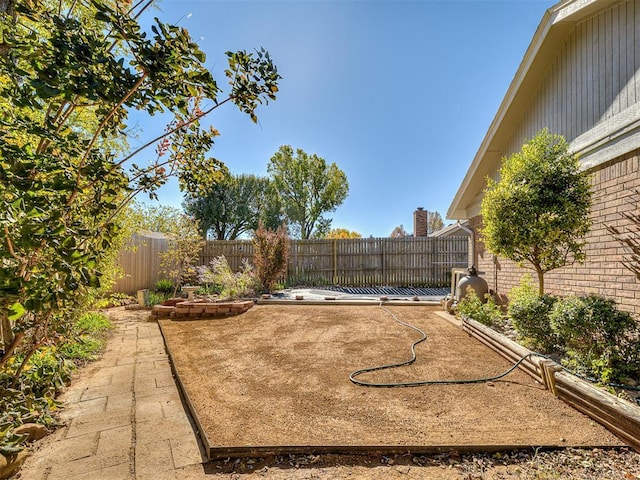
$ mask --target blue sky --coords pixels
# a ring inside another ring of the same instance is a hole
[[[221,87],[226,87],[224,51],[245,49],[251,51],[263,47],[269,51],[282,77],[277,100],[258,109],[258,126],[232,105],[226,105],[207,120],[221,132],[211,155],[225,163],[233,173],[266,174],[267,161],[285,143],[336,163],[347,175],[350,189],[348,199],[332,214],[332,226],[353,229],[364,236],[385,237],[400,223],[411,233],[414,209],[420,207],[445,214],[488,128],[543,15],[556,1],[520,0],[307,1],[303,0],[271,1],[164,0],[146,15],[185,27],[207,55],[206,63]],[[160,203],[180,207],[183,198],[174,181],[160,190]],[[153,137],[163,129],[156,120],[141,123],[140,141]]]

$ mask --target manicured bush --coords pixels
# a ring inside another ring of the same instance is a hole
[[[457,315],[470,318],[488,326],[496,325],[500,323],[503,317],[501,307],[497,305],[491,295],[485,295],[486,301],[484,304],[472,288],[469,288],[466,295],[457,305]]]
[[[640,328],[629,313],[618,310],[614,301],[597,295],[573,296],[558,300],[549,314],[552,329],[561,340],[566,350],[566,357],[562,360],[565,365],[587,376],[591,376],[604,383],[620,381],[629,374],[637,375],[640,370]]]
[[[537,287],[533,285],[529,276],[524,276],[519,286],[512,289],[509,295],[508,315],[520,341],[526,346],[534,350],[548,353],[558,350],[561,342],[558,336],[551,327],[549,319],[549,314],[556,301],[555,297],[546,294],[540,297]]]

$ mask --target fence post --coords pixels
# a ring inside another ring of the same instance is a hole
[[[333,251],[333,271],[332,282],[334,285],[338,283],[337,280],[337,240],[333,239],[332,245]]]
[[[383,238],[382,241],[381,249],[382,253],[382,275],[383,285],[386,286],[388,282],[387,276],[386,259],[387,240]]]
[[[436,267],[437,269],[436,262],[436,244],[438,241],[438,237],[430,237],[431,243],[431,250],[430,254],[431,258],[430,267],[431,273],[430,277],[428,281],[431,283],[436,281],[437,276]]]

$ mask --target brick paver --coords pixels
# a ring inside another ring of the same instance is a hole
[[[125,479],[195,479],[204,478],[202,451],[188,415],[183,407],[157,323],[147,321],[148,311],[119,311],[115,331],[102,358],[81,371],[61,398],[65,406],[61,416],[64,426],[37,444],[19,475],[21,479],[38,480]]]

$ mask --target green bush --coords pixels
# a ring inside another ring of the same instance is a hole
[[[201,285],[197,291],[195,293],[198,295],[220,295],[223,289],[220,285]]]
[[[70,381],[73,370],[80,364],[93,360],[104,348],[106,340],[113,326],[105,315],[94,312],[88,312],[79,317],[76,321],[69,320],[69,330],[58,345],[43,346],[32,352],[24,350],[12,357],[0,372],[0,454],[9,455],[21,450],[24,437],[13,435],[13,428],[25,423],[33,422],[48,426],[56,425],[55,412],[61,407],[55,398]]]
[[[21,375],[21,390],[30,392],[37,397],[49,397],[54,398],[70,382],[72,373],[75,367],[75,363],[70,359],[65,357],[63,351],[54,347],[47,347],[40,350],[31,356]]]
[[[156,292],[159,292],[165,294],[169,294],[174,291],[174,285],[172,281],[168,279],[161,279],[156,282],[155,287]]]
[[[496,304],[493,297],[489,294],[485,295],[486,301],[484,304],[474,290],[469,288],[466,295],[457,305],[457,313],[461,316],[471,318],[485,325],[490,326],[499,324],[503,317],[501,307]]]
[[[169,297],[169,294],[160,292],[153,291],[149,291],[145,299],[145,307],[151,307],[160,304]]]
[[[588,376],[591,376],[604,383],[620,381],[629,374],[637,374],[640,369],[640,328],[629,313],[618,310],[614,301],[597,295],[580,296],[572,296],[557,301],[549,315],[552,329],[561,340],[566,350],[566,357],[562,360],[566,366]]]
[[[549,317],[550,312],[556,302],[556,297],[548,295],[539,296],[538,289],[527,274],[521,281],[519,287],[514,287],[509,294],[510,302],[508,306],[508,315],[521,342],[534,350],[545,352],[552,352],[558,350],[561,341],[551,327]]]

